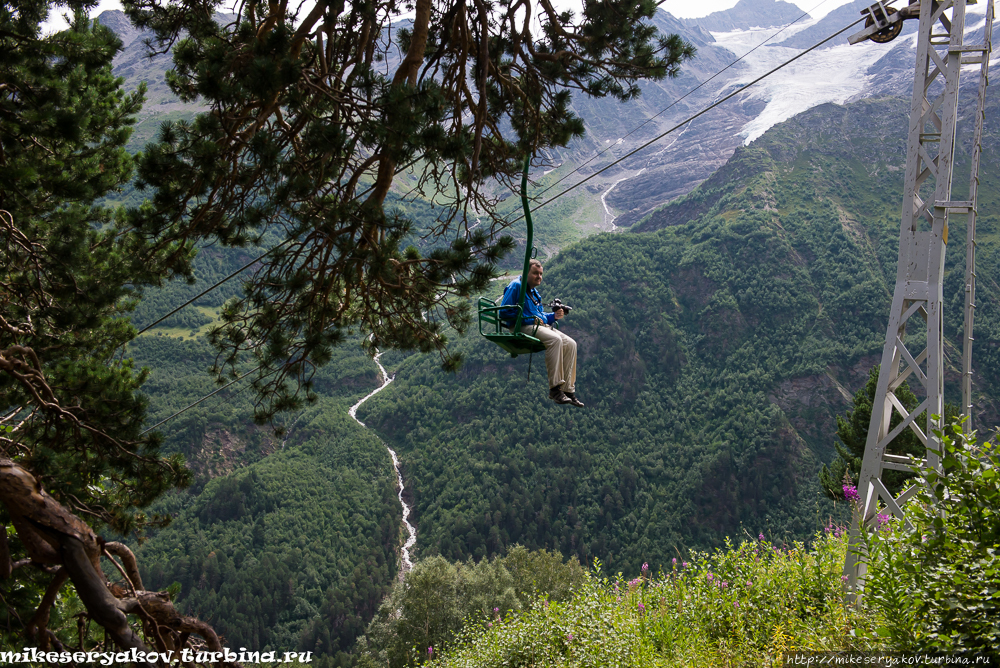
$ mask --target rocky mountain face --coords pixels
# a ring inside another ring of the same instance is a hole
[[[751,27],[765,27],[785,25],[802,17],[803,11],[795,5],[781,0],[740,0],[735,6],[727,10],[717,11],[701,18],[681,20],[686,25],[713,32],[725,32],[745,29]]]
[[[687,192],[724,164],[738,147],[747,144],[775,124],[822,103],[842,104],[860,99],[911,95],[913,77],[915,21],[908,21],[901,36],[889,44],[864,43],[849,46],[846,39],[864,25],[859,22],[789,66],[782,69],[691,122],[682,125],[690,116],[861,19],[860,12],[868,3],[861,0],[839,7],[818,21],[803,17],[799,9],[781,2],[745,0],[732,9],[697,20],[679,20],[662,11],[654,19],[664,33],[679,33],[698,47],[697,58],[686,64],[680,78],[644,84],[642,98],[627,109],[608,101],[575,100],[575,109],[587,122],[589,137],[560,155],[555,162],[569,161],[572,153],[581,153],[580,164],[600,150],[613,146],[565,182],[569,183],[592,174],[662,133],[674,130],[589,182],[593,190],[604,196],[616,227],[628,227],[639,221],[657,207]],[[966,42],[982,41],[982,14],[970,14]],[[628,131],[646,121],[638,131]],[[975,5],[969,11],[982,11]]]

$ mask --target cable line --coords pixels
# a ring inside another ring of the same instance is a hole
[[[752,81],[708,106],[654,138],[619,158],[592,174],[535,207],[536,210],[545,206],[623,161],[660,140],[669,134],[695,120],[701,116],[774,73],[850,29],[866,19],[863,17],[805,50]],[[523,219],[523,215],[508,222],[512,224]]]
[[[746,58],[755,51],[769,42],[783,32],[827,2],[829,0],[822,0],[820,3],[780,29],[762,42],[707,79],[685,93],[672,103],[638,125],[621,137],[614,143],[606,147],[578,167],[538,193],[537,197],[543,195],[563,181],[568,178],[591,162],[616,146],[628,137],[650,122],[668,111],[689,96]],[[661,0],[658,6],[667,0]]]
[[[136,336],[140,335],[147,331],[203,296],[235,277],[254,264],[260,261],[272,253],[295,239],[291,237],[275,246],[237,270],[195,296],[188,300],[160,318],[137,332]],[[399,174],[415,164],[420,159],[414,159],[409,163],[400,168],[395,172],[394,176]],[[372,185],[368,189],[351,198],[350,203],[362,197],[372,190]]]
[[[694,120],[701,114],[717,106],[745,88],[753,85],[773,72],[842,33],[857,23],[855,22],[782,65],[747,85],[725,98],[645,144],[540,205],[536,208],[542,207],[614,165],[662,138],[682,125]],[[201,297],[222,285],[293,240],[289,238],[256,258],[195,296],[191,298],[150,324],[138,331],[137,335],[143,334]],[[654,119],[666,112],[681,101],[738,63],[762,46],[809,14],[806,12],[718,72],[630,131],[619,140],[626,138]],[[581,165],[541,191],[538,197],[544,194],[591,162],[616,146],[617,142],[598,153]],[[415,159],[399,169],[394,174],[400,174],[419,160]],[[353,197],[351,201],[357,200],[372,189],[368,189]],[[823,0],[809,11],[813,11],[829,0]],[[521,221],[522,216],[510,222]],[[660,0],[658,6],[667,0]]]
[[[292,241],[294,237],[290,237],[283,242],[275,246],[237,270],[195,296],[185,302],[137,332],[136,336],[140,335],[157,325],[206,294],[210,292],[241,273],[251,266]]]
[[[185,412],[232,385],[250,375],[260,370],[265,365],[261,364],[253,370],[249,371],[234,379],[228,383],[189,405],[141,432],[140,436],[144,435],[150,431],[177,417]],[[277,371],[277,369],[267,375],[271,375]]]

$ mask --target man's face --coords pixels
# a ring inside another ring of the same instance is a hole
[[[527,284],[529,288],[535,288],[542,283],[543,269],[541,265],[530,265],[527,277]]]

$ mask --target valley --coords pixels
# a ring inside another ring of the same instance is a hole
[[[262,419],[264,401],[247,380],[194,404],[258,362],[249,355],[215,377],[225,358],[211,342],[260,264],[228,280],[128,343],[118,355],[149,371],[141,390],[147,426],[155,424],[164,455],[184,458],[191,485],[165,493],[143,512],[173,518],[128,541],[149,591],[169,591],[178,610],[209,621],[230,647],[312,652],[321,668],[433,663],[430,627],[489,630],[523,611],[529,639],[552,610],[586,626],[586,615],[558,607],[576,591],[589,591],[596,609],[609,604],[582,573],[609,578],[645,610],[668,600],[655,588],[684,578],[679,567],[735,543],[738,550],[764,549],[769,556],[753,567],[787,575],[792,552],[820,561],[843,559],[843,551],[826,534],[850,521],[851,506],[824,493],[817,473],[834,460],[837,426],[880,358],[893,293],[914,51],[909,30],[892,43],[849,46],[842,35],[691,123],[686,119],[854,21],[866,0],[851,2],[816,21],[781,0],[742,0],[735,8],[700,19],[678,19],[660,10],[651,21],[665,34],[678,33],[698,49],[676,78],[641,83],[642,95],[625,103],[574,94],[568,109],[582,120],[586,135],[540,152],[530,174],[536,246],[546,270],[541,296],[574,305],[562,324],[579,345],[578,393],[587,408],[575,410],[549,402],[543,355],[511,357],[479,336],[474,317],[464,332],[447,326],[441,313],[458,311],[458,297],[414,318],[440,325],[461,365],[450,370],[422,339],[392,349],[355,323],[344,327],[316,365],[310,359],[273,420]],[[988,88],[979,198],[974,406],[981,433],[1000,422],[1000,92]],[[134,154],[207,108],[199,101],[182,101],[165,85],[169,56],[146,57],[145,36],[119,11],[97,18],[124,42],[113,69],[130,90],[145,81],[149,92],[127,149]],[[191,274],[145,289],[128,318],[140,330],[283,241],[292,224],[286,221],[238,243],[198,243]],[[444,210],[413,170],[405,168],[386,197],[387,212],[415,223],[398,241],[398,258],[448,251],[448,240],[427,237]],[[945,395],[959,403],[965,258],[960,243],[948,249],[945,279]],[[498,264],[484,295],[496,299],[520,268],[526,232],[520,220],[499,231],[511,235],[513,249]],[[136,208],[150,193],[134,181],[104,201]],[[519,197],[490,184],[507,221],[520,214]],[[956,174],[968,169],[973,138],[965,130],[957,139]],[[399,642],[424,624],[420,654]],[[376,65],[391,74],[403,53],[390,51]],[[964,240],[965,216],[953,215],[951,235]],[[692,591],[713,573],[699,561]],[[436,619],[430,591],[448,593]],[[471,214],[464,224],[469,235],[483,222]],[[848,624],[823,607],[832,627]],[[623,157],[672,128],[677,129],[628,157]],[[965,103],[959,111],[967,121],[976,110]],[[392,40],[413,25],[393,25]],[[969,184],[956,177],[956,200]]]

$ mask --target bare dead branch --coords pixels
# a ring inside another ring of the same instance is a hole
[[[126,545],[118,542],[106,542],[103,547],[104,551],[120,558],[124,567],[124,575],[134,590],[144,590],[144,588],[134,554]]]
[[[178,634],[198,634],[212,651],[222,651],[218,636],[208,623],[177,613],[166,593],[143,591],[134,554],[124,545],[114,542],[105,543],[102,550],[101,541],[89,526],[43,490],[32,474],[10,459],[0,459],[0,501],[9,513],[19,537],[35,564],[53,563],[62,566],[57,569],[40,606],[28,626],[34,637],[52,640],[46,628],[51,607],[60,588],[70,579],[87,611],[88,616],[103,627],[112,641],[120,648],[146,651],[145,643],[129,624],[126,615],[134,613],[151,622],[157,637],[160,626]],[[121,558],[125,566],[121,569],[132,587],[129,591],[119,590],[120,600],[101,572],[98,559],[102,551]],[[6,559],[0,552],[0,568],[9,575],[10,559],[4,532],[0,548],[7,551]]]

